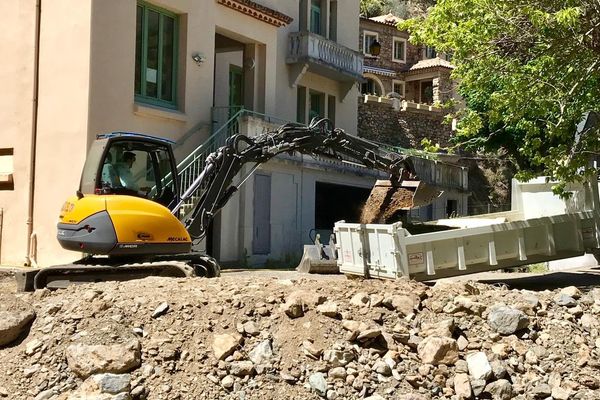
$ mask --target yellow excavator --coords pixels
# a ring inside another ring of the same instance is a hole
[[[347,134],[342,129],[334,129],[329,119],[312,120],[309,126],[289,123],[274,131],[254,137],[239,134],[229,137],[226,144],[209,155],[196,179],[185,190],[181,190],[171,141],[153,136],[121,132],[99,135],[90,148],[76,195],[66,201],[60,213],[57,238],[63,248],[88,255],[74,263],[25,272],[18,280],[23,291],[46,287],[57,288],[71,283],[129,279],[148,276],[218,276],[221,270],[215,259],[206,254],[192,251],[193,242],[204,237],[212,219],[238,189],[233,183],[235,177],[246,163],[255,163],[249,174],[241,179],[242,184],[259,165],[282,153],[299,153],[337,159],[389,172],[390,182],[380,182],[369,199],[371,209],[381,208],[381,213],[372,213],[370,222],[376,222],[378,215],[388,215],[390,207],[407,209],[430,203],[440,192],[420,181],[410,156],[384,150],[381,145]],[[400,205],[394,198],[409,199]]]

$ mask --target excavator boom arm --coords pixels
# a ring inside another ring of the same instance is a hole
[[[371,168],[389,172],[391,182],[400,184],[403,179],[416,179],[414,168],[409,156],[382,150],[379,145],[364,139],[348,135],[342,129],[333,129],[328,119],[315,120],[308,126],[290,123],[282,126],[277,131],[268,133],[252,138],[242,135],[235,135],[229,138],[225,146],[218,149],[207,157],[204,169],[182,196],[180,202],[172,212],[178,214],[181,206],[194,196],[200,193],[200,197],[193,210],[183,217],[183,223],[192,237],[199,238],[204,236],[209,224],[216,214],[227,202],[237,189],[232,183],[234,178],[247,163],[256,163],[256,167],[281,153],[299,153],[320,156],[359,163]]]

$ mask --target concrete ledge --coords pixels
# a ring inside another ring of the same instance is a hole
[[[187,122],[188,120],[187,115],[178,111],[137,103],[134,103],[133,108],[133,113],[140,116],[156,118],[176,121],[181,122]]]
[[[409,101],[392,98],[378,96],[368,95],[364,95],[364,103],[368,103],[370,102],[390,105],[392,107],[397,111],[422,111],[429,112],[440,113],[444,110],[440,107],[422,103],[411,102]]]
[[[10,174],[4,173],[0,173],[0,190],[14,190],[14,184],[13,175],[11,172]]]

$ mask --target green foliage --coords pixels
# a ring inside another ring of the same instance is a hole
[[[549,271],[547,263],[537,263],[535,264],[531,264],[527,265],[526,270],[526,272],[533,273],[541,274]]]
[[[410,30],[412,42],[421,43],[436,47],[440,51],[452,51],[455,67],[453,77],[459,81],[459,92],[465,101],[467,108],[457,113],[458,123],[457,141],[463,148],[510,158],[518,166],[521,179],[543,174],[563,182],[581,180],[590,170],[588,163],[589,155],[597,152],[600,141],[597,127],[576,136],[576,127],[587,111],[600,111],[600,3],[596,0],[450,0],[439,0],[426,17],[411,19],[400,24],[398,28]],[[564,185],[557,185],[556,189],[559,193]]]
[[[368,18],[376,16],[383,15],[387,4],[390,1],[386,0],[360,0],[360,15]]]
[[[400,18],[406,18],[417,15],[423,15],[428,7],[435,5],[436,0],[360,0],[360,15],[368,18],[387,14],[391,13]]]
[[[436,154],[441,152],[441,146],[437,143],[433,143],[430,139],[426,138],[425,138],[421,140],[421,144],[423,151]]]

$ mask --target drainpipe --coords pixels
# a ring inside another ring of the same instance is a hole
[[[25,266],[35,265],[35,259],[31,257],[32,249],[32,244],[36,245],[33,230],[34,200],[35,178],[36,152],[37,131],[38,111],[39,81],[40,42],[41,8],[41,4],[42,0],[36,0],[34,51],[33,80],[32,118],[31,138],[30,149],[29,181],[28,204],[28,214],[26,223],[27,227],[27,249],[25,259]]]
[[[2,246],[2,240],[3,222],[3,215],[4,209],[2,208],[0,208],[0,263],[1,265],[2,256],[1,252]]]

